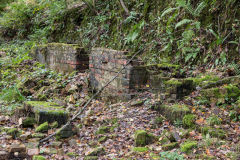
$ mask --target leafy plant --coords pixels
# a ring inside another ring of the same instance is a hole
[[[183,126],[183,124],[182,120],[177,119],[177,120],[174,121],[174,126],[178,127],[179,128]]]
[[[168,152],[160,152],[160,156],[161,156],[159,160],[184,160],[184,159],[183,155],[181,155],[176,152],[172,152],[166,151]]]
[[[3,89],[1,93],[0,94],[0,100],[8,102],[21,102],[25,101],[25,98],[20,92],[16,86],[12,86],[14,87],[8,88]]]

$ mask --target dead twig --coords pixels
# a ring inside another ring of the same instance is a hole
[[[130,13],[123,0],[120,0],[120,3],[127,15],[130,15]]]

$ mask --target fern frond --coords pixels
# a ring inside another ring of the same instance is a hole
[[[181,7],[185,7],[187,5],[186,0],[177,0],[177,6]]]
[[[161,18],[175,10],[179,8],[169,8],[167,9],[162,13]]]
[[[188,19],[184,19],[182,20],[176,24],[175,29],[178,29],[176,28],[183,26],[181,25],[187,24],[193,22],[193,20]]]
[[[201,2],[197,7],[194,12],[194,16],[200,16],[200,14],[204,8],[205,8],[207,4],[205,2]]]

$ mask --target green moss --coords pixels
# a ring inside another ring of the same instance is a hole
[[[165,151],[171,150],[179,146],[178,143],[179,142],[175,142],[171,143],[162,145],[162,149]]]
[[[45,108],[51,108],[60,109],[65,108],[63,106],[59,106],[59,105],[53,102],[39,101],[29,101],[25,102],[26,105],[42,108],[42,107]]]
[[[213,137],[220,138],[222,139],[226,137],[226,132],[223,130],[218,128],[214,128],[207,126],[200,128],[200,130],[204,135],[208,134]]]
[[[38,155],[34,155],[36,156],[33,156],[33,160],[46,160],[46,158],[42,156]]]
[[[53,122],[50,126],[52,128],[57,128],[59,125],[57,121]]]
[[[185,142],[182,144],[180,146],[181,151],[184,152],[188,153],[190,151],[192,151],[190,150],[197,147],[197,142],[195,141],[187,141],[189,142]]]
[[[101,126],[98,130],[97,132],[96,130],[96,134],[103,134],[111,132],[110,131],[110,127],[108,126]]]
[[[48,130],[48,122],[46,122],[38,126],[35,130],[37,132],[47,132]]]
[[[41,133],[33,133],[32,136],[34,138],[44,138],[45,136],[45,134]]]
[[[154,142],[156,138],[156,137],[151,134],[150,134],[143,130],[137,130],[135,133],[134,138],[135,136],[135,144],[137,147],[140,146],[145,146]]]
[[[36,122],[36,120],[35,119],[31,117],[27,117],[27,118],[23,120],[22,125],[24,128],[29,127],[33,127]]]
[[[146,152],[150,150],[146,147],[134,147],[132,150],[135,152]]]
[[[12,128],[7,130],[7,134],[12,136],[14,138],[18,137],[20,134],[20,133],[17,128]]]
[[[156,110],[169,120],[172,122],[176,121],[177,120],[182,120],[182,119],[185,115],[190,113],[190,109],[185,105],[175,104],[173,105],[160,105],[155,107],[155,111]]]
[[[207,75],[202,75],[204,76],[200,75],[202,76],[188,78],[186,79],[193,80],[194,84],[200,86],[201,86],[205,85],[209,83],[213,83],[219,81],[220,79],[219,77],[215,75],[210,75],[211,74]]]
[[[229,85],[223,87],[227,90],[227,98],[231,98],[235,100],[235,102],[240,95],[240,90],[237,86],[229,84]]]
[[[184,116],[182,122],[183,120],[183,124],[185,127],[189,127],[190,128],[194,126],[195,124],[196,115],[190,114],[188,114]]]
[[[29,102],[25,102],[25,108],[28,112],[28,110],[32,111],[35,115],[35,119],[36,119],[38,123],[43,123],[47,121],[50,123],[56,121],[60,124],[59,125],[65,124],[67,122],[69,113],[65,111],[64,107],[52,102],[33,101],[27,101]]]
[[[176,79],[173,79],[169,80],[165,82],[163,82],[167,85],[182,85],[182,82]]]

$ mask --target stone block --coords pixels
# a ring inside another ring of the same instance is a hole
[[[79,46],[75,44],[52,43],[51,43],[44,45],[40,45],[33,49],[31,55],[41,63],[45,64],[48,67],[55,70],[62,72],[67,72],[78,71],[83,72],[87,69],[89,68],[89,56],[84,50],[84,49]]]
[[[67,111],[65,111],[64,107],[52,102],[36,101],[28,101],[24,103],[24,107],[20,108],[18,108],[16,112],[15,117],[17,119],[23,116],[29,116],[34,117],[37,123],[40,124],[46,122],[52,123],[53,122],[57,121],[59,125],[65,124],[67,122],[69,114]],[[22,114],[19,114],[20,113]]]

